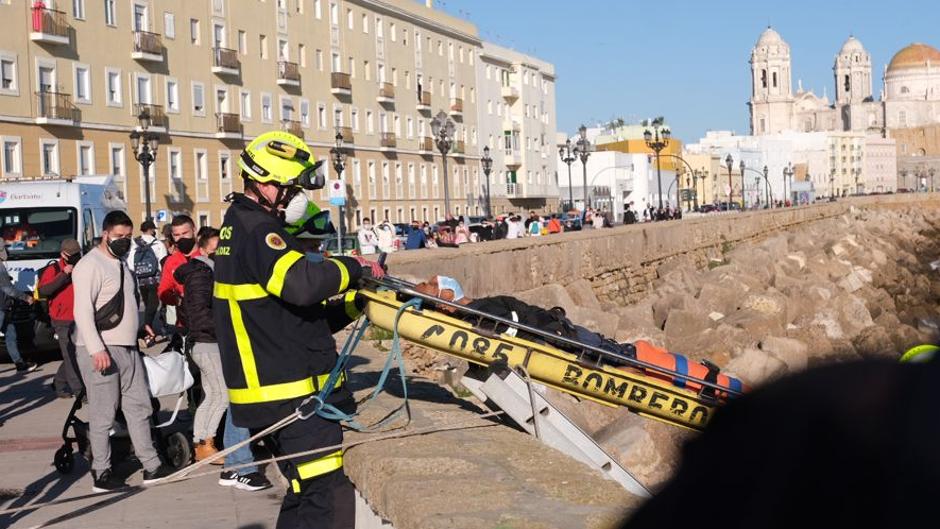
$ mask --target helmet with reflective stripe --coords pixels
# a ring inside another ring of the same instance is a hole
[[[238,160],[238,165],[244,178],[260,183],[274,184],[285,187],[302,187],[306,189],[318,189],[323,187],[325,182],[320,167],[323,161],[317,161],[304,141],[292,134],[282,131],[271,131],[256,137],[244,150]]]

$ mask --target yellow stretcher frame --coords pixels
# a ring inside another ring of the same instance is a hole
[[[524,365],[532,379],[556,389],[612,407],[623,406],[638,414],[674,425],[701,431],[715,413],[716,403],[707,402],[693,392],[639,373],[634,369],[620,369],[579,360],[577,356],[549,345],[536,343],[504,334],[498,335],[478,329],[466,322],[437,311],[410,307],[402,314],[397,327],[400,337],[418,345],[480,365],[487,366],[502,360],[511,368]],[[364,311],[371,323],[390,332],[394,332],[396,316],[403,303],[397,300],[395,291],[372,291],[363,289],[358,292],[369,299]]]

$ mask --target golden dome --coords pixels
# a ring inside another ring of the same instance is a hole
[[[928,45],[920,43],[914,43],[904,48],[894,55],[888,67],[889,71],[912,68],[921,68],[926,67],[928,61],[933,65],[940,66],[940,51]]]

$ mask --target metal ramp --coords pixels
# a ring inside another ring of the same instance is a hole
[[[470,377],[462,377],[461,383],[483,402],[491,403],[500,408],[525,430],[545,444],[601,472],[604,476],[617,482],[629,492],[643,498],[651,498],[651,493],[587,434],[540,394],[516,371],[505,370],[498,374],[490,374],[485,383]]]

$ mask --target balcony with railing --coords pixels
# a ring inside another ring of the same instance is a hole
[[[214,55],[214,59],[212,73],[237,76],[240,72],[240,61],[238,58],[238,51],[219,47],[213,49]]]
[[[460,158],[464,157],[466,151],[465,142],[462,140],[454,141],[451,151],[452,156],[456,158]]]
[[[510,86],[501,86],[501,94],[504,99],[511,103],[519,98],[519,92],[517,88]]]
[[[132,59],[149,62],[163,62],[164,58],[164,48],[162,44],[162,37],[158,34],[139,30],[134,32],[134,43],[131,55]]]
[[[462,117],[463,111],[463,100],[460,98],[452,98],[450,108],[450,117]]]
[[[296,120],[282,120],[282,130],[290,133],[302,139],[304,138],[304,132],[303,127],[301,122]]]
[[[421,137],[419,140],[419,149],[420,154],[425,155],[433,155],[435,146],[433,138],[429,137]]]
[[[355,143],[354,139],[354,135],[353,131],[351,127],[337,127],[337,131],[343,138],[344,143],[351,144]]]
[[[502,130],[507,132],[512,131],[521,131],[521,125],[519,121],[512,117],[506,116],[503,121]]]
[[[71,95],[61,93],[44,91],[36,93],[38,114],[36,119],[36,123],[42,125],[50,125],[73,126],[80,122],[80,111],[72,102]]]
[[[221,139],[242,139],[243,129],[240,115],[232,113],[216,113],[217,127],[216,138]]]
[[[503,164],[507,167],[511,169],[517,169],[522,166],[522,153],[518,151],[510,149],[505,150],[507,151],[503,151]]]
[[[379,90],[377,98],[377,102],[385,104],[391,104],[395,102],[395,88],[393,84],[385,82],[383,83],[379,83]]]
[[[30,40],[37,42],[60,45],[68,45],[70,42],[70,27],[67,21],[67,17],[65,12],[55,10],[40,6],[33,6],[32,11]]]
[[[335,95],[351,96],[352,91],[351,78],[350,74],[341,72],[333,72],[331,75],[331,93]]]
[[[165,132],[168,127],[168,119],[163,106],[151,104],[134,104],[134,115],[138,116],[144,112],[149,114],[151,121],[150,129],[161,129]]]
[[[390,133],[386,132],[381,134],[380,145],[380,151],[390,151],[394,150],[397,146],[397,138],[395,133]]]
[[[301,78],[299,67],[297,63],[286,61],[278,61],[277,78],[277,83],[279,86],[294,87],[299,87]]]
[[[427,91],[422,91],[418,100],[417,107],[417,111],[431,111],[431,92]]]

